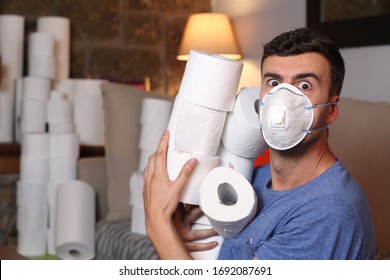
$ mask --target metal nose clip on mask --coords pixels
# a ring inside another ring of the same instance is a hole
[[[312,133],[313,130],[319,130],[327,127],[311,128],[314,118],[314,108],[322,107],[331,105],[331,103],[320,104],[313,106],[309,98],[297,88],[288,83],[282,83],[274,88],[264,96],[260,104],[260,126],[264,138],[269,146],[277,150],[286,150],[295,146],[301,142],[307,134]]]

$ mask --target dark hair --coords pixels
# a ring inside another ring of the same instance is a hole
[[[344,61],[337,46],[327,37],[315,31],[304,28],[300,28],[295,30],[283,33],[264,46],[264,51],[261,63],[261,67],[263,66],[263,62],[267,57],[275,55],[278,56],[286,56],[297,55],[312,52],[318,53],[324,56],[328,61],[330,65],[330,74],[331,80],[330,91],[330,95],[334,94],[339,95],[341,91],[345,73]]]

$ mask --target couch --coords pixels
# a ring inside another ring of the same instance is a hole
[[[131,175],[138,167],[138,138],[140,127],[139,118],[142,99],[146,97],[161,98],[170,98],[153,93],[148,93],[141,90],[124,85],[110,83],[102,85],[105,114],[105,157],[95,158],[83,158],[79,160],[78,176],[96,189],[97,197],[96,259],[159,259],[147,237],[130,231],[131,210],[129,204],[129,179]],[[339,118],[330,127],[329,143],[337,156],[361,185],[368,198],[374,218],[377,254],[376,259],[390,258],[390,220],[388,216],[390,212],[390,145],[390,127],[388,123],[390,119],[390,102],[377,102],[361,101],[348,98],[341,98]]]

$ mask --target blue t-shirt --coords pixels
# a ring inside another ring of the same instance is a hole
[[[318,177],[305,184],[289,190],[281,191],[272,190],[269,186],[271,181],[270,165],[255,169],[252,184],[259,200],[259,211],[255,219],[235,238],[224,241],[220,250],[219,259],[251,259],[255,257],[268,260],[299,259],[372,259],[375,251],[373,223],[368,203],[365,196],[356,182],[349,174],[340,162],[336,162]]]

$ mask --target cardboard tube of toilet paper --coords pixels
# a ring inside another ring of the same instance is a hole
[[[243,88],[237,96],[233,111],[228,113],[225,124],[222,136],[222,141],[225,147],[231,152],[241,157],[248,158],[254,158],[261,154],[266,149],[267,145],[261,133],[259,117],[255,109],[255,102],[259,99],[260,93],[260,88]]]
[[[245,158],[238,156],[230,151],[224,147],[223,143],[221,141],[218,151],[217,155],[221,158],[221,166],[232,168],[240,173],[249,181],[253,180],[252,179],[253,170],[254,166],[254,158]]]
[[[191,50],[189,56],[178,94],[186,101],[205,107],[217,110],[226,111],[231,111],[233,108],[234,102],[243,66],[242,62],[234,60],[218,55],[199,51]]]
[[[200,207],[207,217],[215,230],[222,236],[228,239],[237,236],[254,217],[257,211],[257,197],[251,185],[245,177],[233,169],[225,167],[217,167],[209,172],[202,182],[200,189]]]
[[[167,159],[167,170],[171,181],[176,179],[185,163],[192,158],[196,158],[198,161],[197,165],[186,184],[183,191],[180,201],[186,204],[199,205],[199,190],[202,182],[205,177],[209,171],[220,165],[220,158],[216,156],[213,157],[203,156],[171,150],[168,150]]]
[[[92,187],[82,181],[76,180],[72,180],[64,183],[59,186],[57,193],[56,230],[55,228],[56,236],[55,240],[56,246],[56,253],[58,257],[68,260],[86,259],[92,259],[95,254],[95,193]]]
[[[171,116],[178,119],[171,121],[176,125],[173,129],[174,137],[173,149],[177,151],[185,152],[205,156],[215,156],[217,152],[223,130],[227,112],[223,111],[214,110],[184,101],[181,101],[179,110]]]
[[[55,80],[65,79],[69,78],[70,52],[70,21],[68,18],[55,16],[46,16],[42,17],[39,17],[37,21],[37,31],[41,32],[53,34],[55,43],[54,50],[54,54],[56,61]]]

